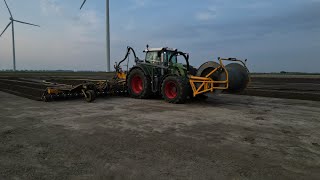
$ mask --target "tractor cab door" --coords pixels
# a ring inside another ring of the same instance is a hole
[[[172,51],[165,51],[163,54],[163,61],[165,66],[168,66],[169,64],[169,59],[174,52]],[[172,64],[176,64],[177,62],[177,56],[176,55],[172,57],[171,62]]]

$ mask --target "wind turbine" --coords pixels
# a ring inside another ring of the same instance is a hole
[[[10,22],[9,23],[5,28],[0,35],[0,38],[6,30],[7,30],[10,25],[11,25],[12,29],[12,36],[13,52],[13,70],[16,71],[16,63],[15,48],[15,44],[14,27],[14,22],[16,22],[29,25],[41,27],[38,25],[37,25],[21,21],[16,20],[14,19],[7,3],[6,0],[4,0],[6,6],[10,15],[10,19],[9,17]]]
[[[107,68],[107,72],[110,72],[110,30],[109,13],[109,0],[106,0],[106,52]],[[84,0],[80,8],[81,10],[84,4],[85,4],[87,0]]]

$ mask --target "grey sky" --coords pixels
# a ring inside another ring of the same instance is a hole
[[[320,72],[318,68],[320,64],[319,56],[320,42],[320,0],[244,0],[240,1],[222,0],[204,0],[200,2],[191,0],[165,0],[161,1],[151,0],[130,0],[116,1],[110,0],[111,14],[111,52],[112,64],[123,58],[127,45],[133,46],[142,59],[142,51],[148,43],[151,47],[165,46],[174,47],[190,53],[192,65],[199,66],[203,62],[216,59],[218,56],[227,57],[247,58],[250,71],[261,72],[298,71],[303,72]],[[41,29],[17,24],[16,28],[17,48],[17,69],[65,69],[88,70],[105,70],[105,17],[104,0],[88,2],[82,12],[78,10],[81,1],[43,0],[31,0],[27,2],[22,0],[7,0],[15,17],[20,20],[41,24]],[[7,31],[0,39],[0,69],[12,69],[11,31]],[[9,16],[3,3],[0,3],[0,32],[7,25]]]

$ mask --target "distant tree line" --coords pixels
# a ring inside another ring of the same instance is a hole
[[[294,75],[320,75],[320,73],[314,73],[300,72],[293,72],[281,71],[279,72],[273,72],[267,73],[255,72],[251,72],[251,74],[279,74]]]

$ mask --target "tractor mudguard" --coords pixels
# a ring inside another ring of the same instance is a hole
[[[176,63],[178,64],[173,64],[175,65],[171,66],[172,73],[177,73],[181,76],[186,76],[187,74],[187,69],[184,67],[185,66],[179,63]],[[175,71],[177,72],[174,72]]]
[[[128,73],[127,76],[128,78],[128,76],[133,69],[137,69],[137,68],[142,70],[146,76],[150,76],[151,73],[149,69],[143,65],[139,64],[137,64],[137,65],[131,68]]]

